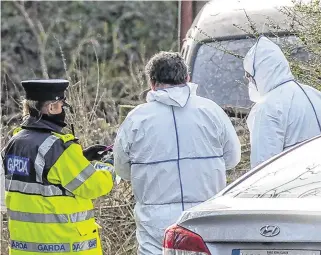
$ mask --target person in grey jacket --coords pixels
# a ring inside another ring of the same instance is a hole
[[[115,170],[121,178],[131,181],[136,202],[135,211],[135,217],[137,228],[136,235],[139,243],[138,254],[145,255],[154,254],[152,255],[162,254],[162,244],[164,231],[178,219],[182,211],[197,205],[211,198],[226,186],[226,170],[233,168],[239,163],[241,154],[240,143],[234,128],[227,115],[217,104],[210,100],[196,95],[197,84],[189,83],[188,67],[179,53],[167,52],[160,52],[151,58],[146,67],[146,74],[149,80],[151,89],[146,98],[147,103],[139,105],[128,114],[118,131],[114,146]]]

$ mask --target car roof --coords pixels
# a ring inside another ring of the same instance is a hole
[[[282,158],[284,156],[298,149],[299,148],[301,148],[310,143],[316,141],[317,143],[321,143],[321,135],[318,135],[300,143],[272,157],[254,168],[230,184],[222,190],[214,197],[211,199],[215,199],[215,197],[218,197],[223,196],[231,190],[236,186],[243,182],[245,180],[259,171],[272,163],[277,160]]]
[[[286,31],[290,29],[290,20],[285,14],[280,11],[280,8],[293,6],[292,0],[242,0],[212,0],[207,3],[198,14],[186,36],[188,38],[192,38],[196,41],[210,40],[208,38],[223,38],[237,36],[247,35],[250,28],[250,23],[247,17],[250,17],[251,22],[253,22],[259,33],[266,33],[271,32],[270,20],[274,24],[278,24],[278,27],[272,32]],[[240,29],[241,26],[244,30]],[[302,1],[307,2],[308,0]]]

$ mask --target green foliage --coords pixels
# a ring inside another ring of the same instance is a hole
[[[146,58],[161,50],[176,50],[177,20],[177,3],[169,1],[151,2],[136,1],[116,2],[62,1],[15,2],[1,2],[1,33],[2,37],[1,50],[2,91],[1,95],[2,121],[5,125],[1,127],[2,137],[2,147],[8,136],[9,132],[19,121],[19,99],[23,91],[19,83],[24,79],[49,77],[54,78],[67,78],[71,83],[68,95],[69,102],[74,106],[75,114],[68,114],[68,122],[75,124],[76,135],[80,138],[80,143],[85,146],[95,143],[107,144],[112,143],[119,124],[131,107],[122,108],[122,112],[118,115],[118,104],[135,105],[140,103],[139,95],[147,86],[142,72]],[[134,200],[128,183],[122,181],[120,186],[116,187],[111,194],[96,201],[96,214],[98,223],[102,226],[101,235],[105,254],[136,254],[135,227],[133,212]],[[293,31],[300,40],[300,48],[309,53],[310,58],[301,60],[292,58],[293,47],[285,49],[293,72],[299,80],[320,89],[321,71],[320,59],[321,47],[321,14],[318,0],[311,5],[307,6],[299,5],[294,8],[282,10],[294,21]],[[233,181],[249,168],[249,141],[245,123],[243,119],[234,126],[241,127],[238,133],[242,143],[242,161],[237,168],[228,173],[228,182]],[[7,228],[3,228],[4,239],[2,239],[4,249],[3,253],[7,254],[7,246],[9,239]],[[256,34],[255,27],[251,27],[253,34]]]
[[[321,49],[321,15],[320,0],[313,0],[310,5],[298,4],[293,8],[283,8],[281,11],[291,18],[293,25],[293,29],[291,32],[299,38],[299,44],[296,50],[299,51],[303,51],[308,53],[308,58],[303,58],[299,60],[291,56],[291,51],[294,47],[288,47],[287,56],[290,62],[290,65],[294,75],[298,78],[298,80],[309,85],[313,86],[318,89],[321,89],[321,67],[320,63]]]
[[[70,1],[31,1],[25,2],[7,1],[2,3],[1,27],[2,41],[1,46],[2,80],[3,90],[8,92],[8,98],[17,100],[21,95],[22,89],[19,84],[21,80],[35,78],[67,78],[74,84],[84,79],[87,87],[87,91],[91,97],[95,96],[97,84],[103,90],[107,91],[108,96],[116,102],[129,103],[133,100],[137,101],[137,91],[147,86],[142,72],[145,59],[160,50],[176,49],[175,39],[177,35],[177,3],[165,1],[149,2],[114,1],[110,2]],[[12,116],[18,109],[18,104],[13,103],[9,106],[2,94],[3,114]],[[134,95],[130,86],[136,87]]]
[[[93,2],[87,1],[41,1],[15,2],[1,2],[1,33],[2,37],[1,50],[2,91],[1,96],[2,115],[1,122],[1,148],[12,135],[11,130],[20,124],[20,98],[23,94],[20,81],[25,79],[40,78],[65,78],[69,80],[68,100],[74,109],[75,114],[67,114],[67,123],[74,123],[76,135],[84,147],[95,143],[106,144],[113,143],[119,120],[124,118],[128,111],[123,112],[118,116],[118,104],[135,105],[140,103],[139,95],[147,86],[143,73],[145,60],[158,51],[176,49],[177,25],[177,2],[163,1],[154,2],[132,1]],[[133,212],[134,200],[129,183],[122,181],[110,194],[95,201],[96,215],[97,222],[102,226],[101,237],[104,254],[136,254],[135,227]],[[3,234],[1,254],[8,254],[9,238],[7,228],[3,227]],[[67,127],[66,132],[70,132]]]

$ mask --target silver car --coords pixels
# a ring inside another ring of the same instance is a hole
[[[305,142],[286,151],[255,168],[228,186],[213,198],[183,213],[177,224],[168,228],[165,233],[163,254],[168,255],[249,255],[321,255],[321,245],[321,136]]]

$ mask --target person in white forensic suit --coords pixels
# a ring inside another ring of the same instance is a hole
[[[321,93],[310,86],[298,83],[291,72],[289,64],[281,49],[274,43],[265,36],[261,36],[245,56],[244,61],[245,77],[249,84],[249,97],[255,104],[251,110],[247,120],[247,124],[250,132],[251,154],[251,167],[254,167],[287,149],[306,140],[321,134]]]
[[[223,110],[215,102],[196,95],[197,84],[188,83],[189,78],[187,65],[179,53],[169,52],[160,52],[151,58],[146,67],[146,74],[149,80],[151,88],[147,95],[146,103],[139,105],[130,112],[120,127],[118,131],[114,146],[114,158],[115,170],[121,178],[131,181],[136,203],[135,208],[136,234],[139,245],[138,254],[143,255],[162,255],[162,248],[163,236],[165,229],[176,222],[183,211],[199,204],[212,197],[226,186],[226,170],[233,168],[239,163],[241,155],[240,143],[235,130],[230,120]]]

